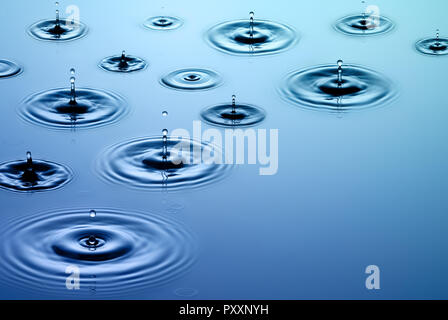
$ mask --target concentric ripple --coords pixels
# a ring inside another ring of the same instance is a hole
[[[146,61],[138,57],[130,55],[114,55],[116,56],[111,56],[104,59],[100,62],[99,67],[107,71],[116,72],[127,73],[139,71],[145,69],[147,65]]]
[[[31,168],[27,162],[28,161],[19,160],[0,164],[0,187],[11,191],[22,192],[31,192],[48,191],[60,188],[70,182],[73,176],[72,171],[67,167],[53,162],[38,160],[34,160]]]
[[[221,151],[215,146],[184,138],[167,137],[166,148],[166,158],[164,158],[164,144],[163,137],[153,137],[151,138],[143,138],[118,144],[105,151],[99,159],[97,165],[100,176],[108,182],[119,183],[129,187],[148,190],[154,190],[167,189],[174,190],[200,187],[222,178],[231,166],[217,163],[213,161],[204,161],[207,154],[222,160]]]
[[[251,32],[250,24],[248,20],[236,20],[222,23],[210,29],[207,35],[208,42],[214,47],[219,50],[227,53],[241,55],[262,55],[279,53],[288,49],[294,45],[298,41],[298,36],[294,30],[290,27],[279,23],[263,20],[255,20],[253,23],[253,31]]]
[[[427,55],[431,55],[435,56],[446,55],[448,54],[448,39],[446,38],[426,38],[421,40],[416,43],[416,49],[420,52]]]
[[[21,217],[3,225],[1,235],[0,266],[1,280],[11,286],[32,292],[37,292],[54,297],[86,298],[94,294],[98,297],[122,297],[127,294],[166,284],[185,273],[194,264],[196,247],[194,238],[186,228],[178,222],[153,214],[107,209],[97,209],[95,218],[90,218],[88,209],[68,209],[48,212],[32,216]],[[80,278],[80,290],[68,290],[75,283],[69,277],[78,273]]]
[[[358,110],[383,105],[389,102],[396,96],[396,92],[393,87],[392,83],[384,76],[374,71],[361,66],[353,65],[343,65],[342,82],[338,81],[338,65],[323,65],[293,72],[286,77],[282,84],[280,91],[283,97],[289,101],[302,107],[318,110],[337,111],[345,111]]]
[[[247,104],[236,104],[235,106],[231,104],[222,104],[220,105],[212,106],[205,109],[201,112],[201,116],[203,120],[213,125],[228,127],[243,127],[252,126],[257,124],[261,122],[265,119],[266,115],[265,111],[259,107]]]
[[[31,36],[39,40],[48,41],[69,41],[78,39],[83,37],[87,34],[88,30],[87,26],[80,22],[75,22],[64,19],[60,19],[59,23],[54,19],[45,20],[39,21],[29,27],[28,32]]]
[[[356,14],[344,17],[339,20],[334,24],[334,28],[339,31],[345,34],[357,36],[372,35],[376,35],[386,33],[392,30],[396,26],[389,18],[382,16],[368,16],[361,14]]]
[[[6,78],[15,76],[21,73],[22,72],[22,68],[13,62],[8,60],[5,60],[1,59],[0,62],[0,79],[2,78]]]
[[[210,70],[204,69],[200,69],[192,68],[190,69],[184,69],[175,71],[165,76],[160,80],[162,85],[173,89],[182,90],[192,91],[199,90],[206,90],[214,88],[218,86],[222,83],[222,78],[215,72]]]
[[[155,16],[157,17],[152,17],[146,20],[144,24],[145,27],[150,29],[157,30],[173,30],[178,28],[182,26],[184,22],[180,19],[176,17],[168,16]]]
[[[76,88],[76,104],[71,103],[71,93],[70,89],[61,88],[46,91],[35,94],[24,100],[22,108],[19,111],[20,116],[28,122],[56,129],[87,128],[98,127],[116,122],[128,112],[128,108],[124,100],[117,94],[104,90],[84,88]]]

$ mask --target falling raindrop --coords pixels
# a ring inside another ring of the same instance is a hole
[[[90,218],[95,218],[97,214],[95,210],[91,210],[89,214]]]

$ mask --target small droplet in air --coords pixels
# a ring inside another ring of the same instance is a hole
[[[168,155],[168,148],[167,144],[168,140],[168,133],[169,133],[167,129],[165,129],[162,131],[163,137],[163,145],[162,156],[164,160],[166,160]]]
[[[167,111],[163,111],[162,114],[163,117],[167,117],[168,116],[168,112]]]
[[[342,70],[343,60],[339,60],[337,61],[338,69],[338,83],[341,84],[342,82]]]
[[[59,6],[59,2],[55,2],[56,12],[55,10],[56,14],[56,25],[59,25],[60,20],[60,16],[58,6]]]
[[[27,161],[27,165],[30,167],[32,167],[33,164],[32,155],[30,151],[29,150],[26,154]]]
[[[439,33],[439,29],[437,29],[436,32],[436,40],[439,41],[440,37]]]
[[[89,214],[89,215],[91,218],[95,218],[97,213],[96,212],[95,210],[91,210]]]
[[[233,95],[232,98],[232,113],[236,113],[236,95]]]
[[[250,36],[253,37],[254,33],[254,13],[252,10],[249,14],[250,18]]]
[[[73,68],[69,70],[72,76],[71,75],[70,82],[70,104],[75,104],[76,102],[76,89],[75,84],[76,78],[74,77],[75,71],[75,69]]]

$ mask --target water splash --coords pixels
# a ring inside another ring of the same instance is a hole
[[[371,17],[367,17],[365,11],[361,14],[356,14],[347,16],[340,19],[334,24],[334,28],[338,31],[348,35],[357,36],[363,36],[384,34],[393,30],[395,26],[394,22],[388,18],[384,16],[380,15],[375,15]]]
[[[128,141],[110,147],[99,157],[97,164],[97,170],[101,178],[112,183],[118,183],[132,188],[148,190],[173,190],[199,188],[222,178],[232,166],[203,162],[202,154],[213,154],[219,158],[221,154],[221,150],[215,146],[193,140],[168,136],[168,130],[164,129],[161,137],[144,138]],[[182,152],[178,151],[182,146]]]
[[[89,128],[102,126],[114,123],[126,115],[129,110],[123,98],[115,93],[106,90],[85,88],[76,88],[75,70],[71,68],[70,89],[61,88],[48,90],[31,95],[22,102],[22,106],[19,110],[19,114],[25,121],[36,124],[55,129]]]
[[[154,30],[172,30],[180,28],[183,24],[183,22],[180,18],[169,16],[155,16],[157,17],[152,17],[147,19],[144,23],[143,25],[147,28]]]
[[[144,70],[147,66],[146,61],[138,57],[126,54],[126,52],[124,51],[119,55],[112,56],[105,58],[100,62],[99,67],[107,71],[125,73],[129,73]]]
[[[233,94],[231,103],[217,105],[206,108],[200,113],[203,120],[212,125],[228,127],[244,127],[256,125],[263,121],[265,119],[266,115],[265,111],[259,107],[247,104],[236,103],[236,96]]]
[[[222,84],[222,79],[219,74],[211,70],[195,68],[188,69],[183,69],[175,71],[161,78],[160,83],[169,88],[173,89],[189,91],[193,91],[206,90],[218,87]]]
[[[340,59],[336,65],[326,65],[318,66],[296,71],[288,75],[282,83],[280,90],[281,95],[290,102],[302,107],[318,110],[335,111],[339,112],[364,109],[386,104],[395,98],[397,93],[391,81],[384,76],[374,71],[361,66],[344,64]]]
[[[279,53],[292,47],[298,40],[298,36],[294,30],[290,27],[282,24],[264,20],[255,20],[253,11],[249,16],[249,20],[238,20],[226,22],[217,25],[208,31],[207,35],[207,39],[210,45],[217,49],[226,53],[241,55],[262,55]]]
[[[55,19],[42,20],[35,23],[28,28],[28,33],[34,38],[39,40],[48,41],[61,41],[59,42],[75,40],[83,37],[87,34],[88,30],[87,26],[77,20],[76,24],[71,21],[65,19],[61,19],[60,16],[58,7],[59,3],[56,1]]]
[[[127,210],[104,209],[99,208],[100,215],[95,219],[86,220],[86,209],[64,209],[18,218],[2,226],[2,238],[0,242],[0,281],[15,288],[39,293],[57,298],[70,296],[74,293],[66,289],[65,285],[68,274],[64,273],[68,265],[76,265],[80,272],[80,290],[75,291],[77,299],[91,296],[91,288],[95,289],[96,297],[119,297],[153,287],[163,285],[184,274],[192,265],[195,260],[196,243],[193,236],[183,225],[173,220],[150,213],[131,212]]]
[[[7,60],[0,59],[0,79],[5,78],[13,77],[20,74],[22,72],[22,68],[14,62]]]
[[[436,31],[436,37],[434,38],[426,38],[418,41],[415,46],[417,50],[421,53],[428,55],[436,56],[447,55],[448,53],[448,38],[444,37],[440,37],[440,32],[438,28]]]
[[[47,161],[33,159],[31,152],[27,151],[25,160],[12,161],[0,164],[0,187],[11,191],[20,192],[34,192],[54,190],[62,187],[71,181],[73,176],[72,170],[63,165]]]

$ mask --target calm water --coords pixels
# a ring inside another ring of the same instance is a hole
[[[362,11],[361,1],[311,1],[307,3],[287,1],[231,1],[224,2],[186,1],[75,1],[81,10],[81,20],[89,27],[89,33],[80,40],[62,43],[43,42],[29,37],[26,29],[36,21],[54,17],[53,2],[19,0],[3,3],[1,58],[16,61],[24,68],[22,75],[9,79],[0,79],[1,114],[0,121],[0,162],[22,159],[27,150],[32,151],[33,157],[67,165],[74,171],[74,179],[63,188],[48,193],[22,194],[0,190],[0,224],[7,226],[11,219],[27,220],[28,215],[56,210],[77,212],[78,208],[109,208],[157,214],[155,221],[166,218],[191,230],[199,248],[195,250],[196,262],[181,275],[155,286],[145,286],[137,293],[124,290],[120,298],[165,299],[261,299],[344,298],[367,299],[448,298],[448,281],[444,275],[448,265],[447,217],[448,153],[446,122],[448,118],[445,87],[448,58],[424,56],[415,50],[416,40],[433,36],[438,27],[442,36],[448,34],[447,1],[376,1],[381,12],[397,24],[391,32],[373,37],[350,37],[334,30],[333,25],[338,19]],[[258,176],[258,166],[237,166],[230,176],[198,190],[147,192],[105,182],[96,175],[96,160],[103,150],[118,143],[142,137],[158,136],[163,128],[192,130],[192,121],[200,119],[200,111],[206,107],[228,101],[233,93],[240,100],[263,108],[268,116],[258,127],[280,129],[279,174],[269,177]],[[399,98],[387,106],[340,115],[303,109],[283,100],[277,91],[283,78],[291,72],[317,65],[335,63],[339,58],[348,64],[361,65],[385,75],[397,85]],[[35,93],[68,85],[68,69],[76,68],[76,86],[109,90],[123,96],[131,110],[123,119],[108,126],[83,130],[56,131],[21,120],[17,112],[23,99]],[[285,24],[300,32],[300,41],[289,50],[276,55],[251,57],[229,55],[212,48],[205,40],[206,31],[220,22],[246,18],[252,9],[257,17]],[[223,85],[212,90],[193,92],[173,90],[160,85],[160,77],[184,68],[201,68],[215,70],[224,80]],[[134,74],[109,73],[97,67],[101,60],[124,50],[148,62],[148,69]],[[41,289],[41,281],[27,281],[27,290],[10,284],[4,269],[0,283],[0,298],[67,298]],[[169,31],[148,30],[142,25],[148,17],[165,16],[180,17],[184,23],[181,28]],[[365,289],[365,267],[372,263],[381,267],[381,290],[373,292]],[[70,292],[68,298],[85,298],[76,292]],[[0,238],[3,244],[12,241],[4,233]],[[88,298],[101,298],[101,289]],[[167,118],[161,116],[163,110],[170,112]],[[38,265],[46,270],[58,267]],[[29,275],[39,274],[34,268]]]

